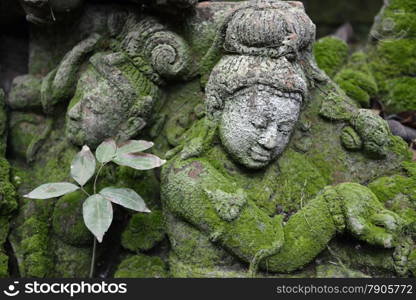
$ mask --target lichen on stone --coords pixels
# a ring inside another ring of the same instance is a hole
[[[149,250],[153,248],[160,242],[164,239],[165,235],[165,229],[163,217],[161,212],[157,210],[153,210],[152,212],[147,214],[139,213],[134,214],[131,218],[126,228],[122,234],[121,243],[124,248],[134,252],[145,251]]]
[[[118,267],[116,272],[114,276],[116,278],[163,278],[168,277],[168,272],[167,272],[165,263],[158,257],[147,256],[142,254],[138,254],[133,256],[128,257],[122,261]]]

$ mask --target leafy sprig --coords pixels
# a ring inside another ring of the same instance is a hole
[[[105,165],[112,162],[121,166],[127,166],[139,170],[147,170],[159,167],[167,162],[152,154],[142,152],[149,149],[153,146],[152,142],[140,140],[130,140],[118,145],[114,139],[108,139],[100,144],[97,148],[94,156],[89,147],[85,145],[82,149],[74,158],[71,164],[70,172],[71,176],[77,184],[66,182],[45,183],[24,196],[31,199],[48,199],[62,196],[80,189],[87,195],[87,199],[83,202],[83,217],[85,225],[92,233],[95,237],[94,241],[93,252],[90,275],[92,277],[94,268],[96,241],[102,242],[104,236],[111,224],[113,219],[113,210],[112,203],[120,205],[126,208],[145,213],[150,212],[143,199],[133,190],[129,188],[106,187],[97,193],[96,187],[98,178],[102,170]],[[83,188],[93,177],[95,173],[92,196]],[[97,160],[99,164],[97,169]]]

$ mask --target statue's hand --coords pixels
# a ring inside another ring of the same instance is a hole
[[[364,151],[371,155],[378,157],[383,157],[387,154],[389,145],[391,141],[390,138],[391,134],[387,122],[369,110],[364,109],[360,109],[352,118],[350,121],[351,125],[360,137],[362,141],[362,146]]]
[[[375,195],[367,187],[353,183],[345,183],[337,186],[336,189],[342,201],[342,208],[345,218],[345,224],[348,231],[358,238],[370,244],[390,248],[395,247],[400,237],[400,233],[404,223],[398,215],[384,208]]]

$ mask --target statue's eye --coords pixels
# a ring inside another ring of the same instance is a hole
[[[291,131],[291,129],[289,125],[281,125],[278,127],[278,131],[285,135],[289,135]]]
[[[85,99],[84,104],[86,109],[87,109],[91,112],[95,114],[102,114],[104,113],[102,109],[99,105],[96,104],[99,104],[92,101],[94,100],[90,99]]]
[[[265,129],[267,126],[267,124],[266,120],[259,118],[255,119],[252,119],[251,122],[254,127],[261,129]]]

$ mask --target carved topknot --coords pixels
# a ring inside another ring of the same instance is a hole
[[[315,26],[305,12],[302,3],[298,2],[287,2],[271,0],[254,0],[243,6],[230,15],[226,21],[223,28],[223,33],[224,41],[223,46],[226,52],[249,55],[261,55],[276,58],[282,56],[292,56],[305,49],[312,44],[315,38]]]

